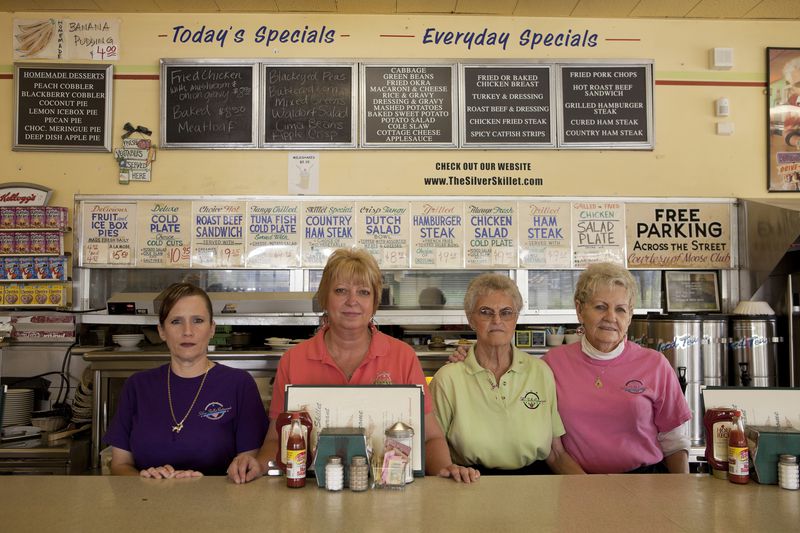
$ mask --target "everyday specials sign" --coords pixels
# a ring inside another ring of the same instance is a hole
[[[731,218],[730,203],[702,203],[679,206],[664,204],[628,203],[626,207],[627,233],[627,265],[631,268],[691,268],[728,269],[732,266],[730,222]]]

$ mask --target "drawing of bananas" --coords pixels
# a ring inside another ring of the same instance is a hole
[[[53,37],[55,28],[55,21],[51,19],[28,24],[17,25],[19,32],[15,36],[19,44],[16,50],[24,57],[35,56],[47,47]]]

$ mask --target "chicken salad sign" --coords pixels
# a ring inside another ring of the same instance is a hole
[[[732,266],[731,243],[731,214],[730,203],[707,203],[689,204],[680,207],[661,204],[644,204],[626,204],[627,236],[627,264],[629,268],[693,268],[728,269]]]

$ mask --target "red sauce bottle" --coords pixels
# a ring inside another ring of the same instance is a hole
[[[286,465],[284,458],[285,449],[286,442],[283,437],[283,430],[284,426],[291,426],[292,416],[295,412],[291,411],[289,412],[281,412],[276,418],[274,422],[278,436],[279,440],[279,445],[276,458],[275,459],[281,469],[286,470]],[[307,443],[306,441],[307,448],[312,452],[307,454],[307,458],[313,457],[313,442],[311,439],[313,424],[310,414],[305,411],[298,411],[301,423],[306,429]]]
[[[291,417],[292,424],[290,433],[287,444],[287,460],[286,471],[287,487],[294,488],[300,488],[305,486],[306,478],[306,470],[307,450],[299,413],[293,413]]]
[[[728,478],[732,483],[745,484],[749,482],[749,451],[744,429],[744,422],[742,416],[741,411],[737,410],[733,420],[733,425],[730,431],[728,441],[729,468],[728,473]]]
[[[724,407],[720,408],[711,408],[707,409],[704,417],[706,448],[705,456],[713,476],[722,479],[727,479],[729,467],[728,458],[728,444],[729,434],[735,414],[735,410],[731,407]]]

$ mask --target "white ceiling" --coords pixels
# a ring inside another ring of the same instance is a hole
[[[195,0],[190,2],[182,0],[0,0],[0,11],[113,12],[131,12],[150,13],[169,12],[217,13],[252,12],[287,13],[296,12],[360,14],[421,14],[492,15],[530,17],[631,18],[745,19],[800,19],[800,0],[794,0]]]

